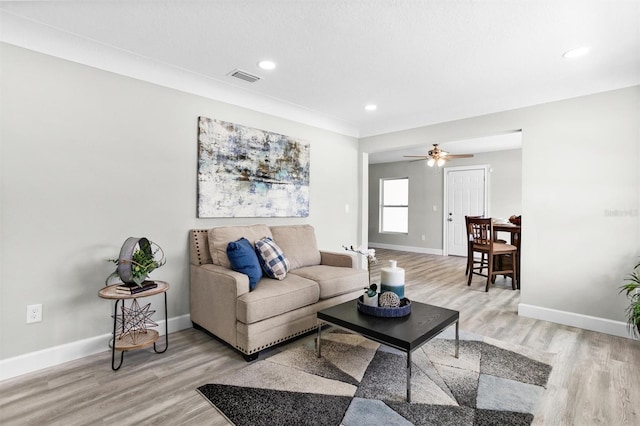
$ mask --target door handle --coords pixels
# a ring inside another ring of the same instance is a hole
[[[447,220],[447,221],[452,222],[453,220],[450,216]]]

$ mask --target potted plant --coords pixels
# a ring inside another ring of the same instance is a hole
[[[361,247],[356,248],[352,245],[347,247],[343,245],[343,248],[348,251],[354,252],[361,255],[366,256],[367,260],[367,265],[369,276],[369,282],[371,282],[371,264],[377,264],[377,260],[375,256],[375,249],[369,249],[364,246],[359,246]]]
[[[107,260],[116,264],[116,270],[108,276],[105,282],[107,286],[114,278],[119,278],[123,283],[133,285],[142,286],[144,282],[152,271],[162,266],[166,261],[162,248],[155,243],[144,238],[129,237],[124,243],[122,247],[118,258]]]
[[[632,273],[627,278],[628,282],[620,287],[620,293],[624,292],[629,300],[629,305],[626,310],[628,327],[630,332],[636,337],[640,337],[640,261],[634,268]]]
[[[378,307],[378,300],[377,285],[376,283],[372,283],[369,287],[365,287],[364,289],[365,291],[363,297],[363,302],[365,305]]]

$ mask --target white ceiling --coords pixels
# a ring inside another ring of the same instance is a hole
[[[81,41],[85,50],[108,49],[151,62],[160,67],[178,70],[215,87],[212,97],[226,89],[260,100],[261,109],[278,115],[276,105],[285,105],[323,119],[321,127],[351,129],[341,133],[363,137],[573,97],[640,84],[640,0],[238,0],[110,1],[0,2],[0,10],[5,18],[20,19],[20,31],[9,25],[0,34],[5,41],[29,47],[28,36],[37,26],[64,37]],[[590,46],[590,55],[569,61],[561,56],[566,50],[585,45]],[[227,75],[236,67],[263,78],[251,84]],[[257,61],[267,58],[277,62],[277,70],[263,71],[257,67]],[[379,105],[375,112],[366,112],[362,107],[369,102]],[[54,41],[40,42],[40,50],[46,50]]]

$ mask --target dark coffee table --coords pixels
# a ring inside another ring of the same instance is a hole
[[[412,301],[411,313],[407,316],[396,318],[387,318],[372,316],[359,312],[357,308],[357,300],[353,300],[317,312],[318,324],[316,350],[317,357],[321,357],[321,332],[323,323],[327,323],[350,331],[382,344],[401,350],[407,354],[407,402],[411,401],[411,353],[450,326],[455,323],[455,358],[459,357],[459,312],[444,308]]]

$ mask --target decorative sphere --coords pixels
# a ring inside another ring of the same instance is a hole
[[[395,293],[390,291],[389,291],[382,293],[379,297],[379,306],[384,307],[399,307],[400,305],[400,300],[399,296]]]

